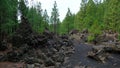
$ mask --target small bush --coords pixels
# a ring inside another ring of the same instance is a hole
[[[88,42],[92,42],[95,38],[94,35],[89,35],[91,36],[88,36],[87,40],[88,38]]]

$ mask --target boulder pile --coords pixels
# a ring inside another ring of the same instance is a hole
[[[37,33],[33,31],[30,25],[30,24],[25,17],[22,17],[22,21],[19,25],[19,27],[16,31],[14,35],[13,34],[11,42],[12,44],[11,43],[12,46],[7,48],[10,49],[4,52],[0,52],[0,61],[4,61],[17,62],[23,62],[25,63],[27,68],[32,68],[33,66],[33,68],[37,66],[40,68],[41,66],[41,68],[53,66],[53,67],[58,68],[64,63],[65,59],[65,57],[70,57],[74,52],[73,44],[71,39],[66,35],[62,35],[60,36],[51,32],[46,28],[44,32],[40,34]],[[3,47],[2,49],[4,49]],[[5,47],[5,44],[4,45]]]

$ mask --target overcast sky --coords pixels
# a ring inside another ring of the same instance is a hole
[[[67,11],[69,7],[72,13],[77,13],[79,11],[80,5],[81,0],[37,0],[33,0],[35,4],[35,2],[41,2],[42,9],[45,10],[46,9],[48,13],[49,16],[51,16],[51,12],[53,7],[54,1],[58,2],[57,3],[57,5],[58,11],[60,16],[59,17],[61,21],[63,20],[67,12]],[[34,3],[32,1],[30,0],[28,1]]]

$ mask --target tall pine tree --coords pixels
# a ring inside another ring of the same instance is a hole
[[[53,6],[51,16],[51,20],[53,27],[54,34],[55,32],[57,35],[59,28],[57,27],[59,27],[58,23],[59,25],[59,15],[57,7],[57,4],[55,0],[54,4],[54,8]]]
[[[106,23],[107,29],[110,29],[114,31],[119,31],[120,33],[120,29],[118,29],[120,25],[120,1],[118,0],[109,0],[107,4],[105,13],[104,22]]]
[[[43,19],[44,23],[43,24],[45,25],[43,26],[48,28],[49,21],[49,17],[47,13],[47,12],[46,8],[43,15]]]
[[[63,33],[67,33],[65,32],[69,33],[70,30],[74,29],[74,14],[72,14],[69,8],[68,9],[65,19],[63,21],[61,26],[63,27],[60,28]]]
[[[4,32],[10,35],[11,34],[13,34],[16,29],[18,24],[17,19],[17,9],[18,1],[16,0],[0,0],[0,5],[1,3],[0,10],[0,33],[3,32]]]
[[[27,16],[28,11],[28,7],[26,6],[27,2],[26,0],[20,0],[19,3],[19,8],[21,15],[26,16]]]
[[[76,29],[80,30],[84,30],[82,29],[85,28],[85,24],[84,19],[86,16],[86,8],[87,0],[82,0],[80,9],[76,15],[75,17],[75,21],[74,25]]]

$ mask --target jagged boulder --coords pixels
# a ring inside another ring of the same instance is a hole
[[[51,58],[47,58],[45,61],[45,65],[46,67],[50,66],[54,66],[55,64],[55,63]]]
[[[7,55],[7,60],[13,62],[17,62],[21,60],[22,58],[22,53],[15,51],[10,51],[12,52],[8,52]]]
[[[80,31],[76,29],[71,30],[69,33],[69,34],[73,35],[71,34],[76,34]]]
[[[1,43],[0,47],[0,51],[4,51],[9,48],[6,46],[8,45],[6,41],[1,41],[0,43]]]

